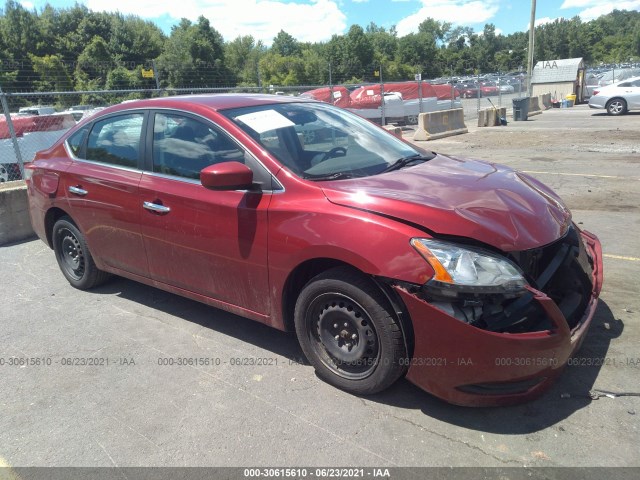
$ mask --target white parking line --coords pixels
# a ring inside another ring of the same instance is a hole
[[[621,260],[630,261],[640,262],[640,258],[634,257],[616,255],[608,254],[603,254],[603,257]]]

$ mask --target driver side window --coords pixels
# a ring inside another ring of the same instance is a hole
[[[238,145],[222,132],[202,122],[186,116],[172,114],[156,113],[154,121],[153,157],[153,172],[199,180],[200,171],[204,168],[215,163],[234,161],[245,163],[245,155]]]

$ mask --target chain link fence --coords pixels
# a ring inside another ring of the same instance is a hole
[[[467,121],[476,118],[480,109],[504,106],[511,107],[512,99],[526,96],[527,78],[520,72],[507,75],[483,75],[453,76],[423,79],[424,67],[416,66],[413,70],[418,73],[385,71],[382,65],[360,66],[335,66],[330,64],[307,66],[316,70],[299,71],[297,76],[281,78],[283,85],[271,81],[280,77],[272,73],[263,83],[260,69],[256,69],[254,82],[238,83],[238,79],[210,73],[206,66],[183,77],[179,83],[183,87],[173,88],[167,86],[166,72],[171,71],[166,65],[158,68],[153,64],[125,69],[119,64],[120,73],[128,72],[129,77],[121,79],[120,84],[134,88],[105,88],[118,83],[113,78],[113,64],[82,65],[83,83],[101,88],[80,91],[69,89],[71,77],[65,69],[49,72],[45,82],[27,74],[32,65],[24,63],[5,65],[0,70],[0,79],[13,78],[0,84],[0,182],[19,180],[24,176],[24,164],[33,160],[36,152],[48,148],[76,123],[105,107],[129,100],[184,94],[240,92],[300,96],[327,102],[350,110],[379,124],[393,124],[410,127],[417,123],[419,113],[463,107]],[[298,71],[306,65],[279,66],[284,71]],[[322,80],[316,83],[295,82],[296,78]],[[49,87],[54,88],[60,86],[61,90],[33,91]],[[13,77],[7,75],[12,68]]]

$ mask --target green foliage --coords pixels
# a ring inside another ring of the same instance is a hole
[[[15,0],[7,0],[0,14],[0,85],[3,89],[27,91],[96,90],[106,89],[125,90],[155,88],[156,80],[141,77],[141,69],[155,66],[161,86],[171,88],[203,88],[235,86],[253,87],[264,86],[319,85],[379,81],[381,70],[383,81],[399,81],[413,79],[416,73],[422,73],[423,78],[465,74],[518,70],[527,63],[528,32],[518,32],[507,36],[497,33],[494,25],[488,23],[481,32],[428,18],[420,24],[416,32],[399,38],[395,27],[387,28],[371,23],[364,28],[353,24],[344,35],[334,35],[328,42],[302,43],[283,30],[276,35],[270,48],[251,36],[242,36],[226,42],[205,16],[194,22],[183,19],[166,35],[152,22],[118,13],[94,12],[78,3],[70,7],[55,8],[47,4],[39,10],[28,10]],[[559,20],[536,27],[535,60],[582,57],[587,64],[614,63],[640,61],[640,11],[615,11],[587,23],[577,17]],[[98,95],[88,94],[80,101],[89,103],[98,101]],[[61,96],[56,101],[61,105],[68,101]],[[140,93],[125,95],[136,98]]]
[[[157,62],[160,75],[164,85],[181,88],[221,87],[236,83],[230,77],[224,61],[225,52],[223,38],[215,29],[210,26],[209,20],[201,15],[195,24],[184,18],[178,25],[172,28],[171,34],[165,42],[163,50]]]

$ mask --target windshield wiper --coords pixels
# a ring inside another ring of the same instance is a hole
[[[308,174],[303,176],[304,179],[324,181],[336,180],[353,178],[354,177],[353,173],[344,171],[345,172],[339,172],[328,174],[318,175]]]
[[[380,172],[378,173],[385,173],[401,169],[415,162],[425,162],[430,160],[434,158],[433,156],[429,157],[418,154],[413,155],[400,158]]]

